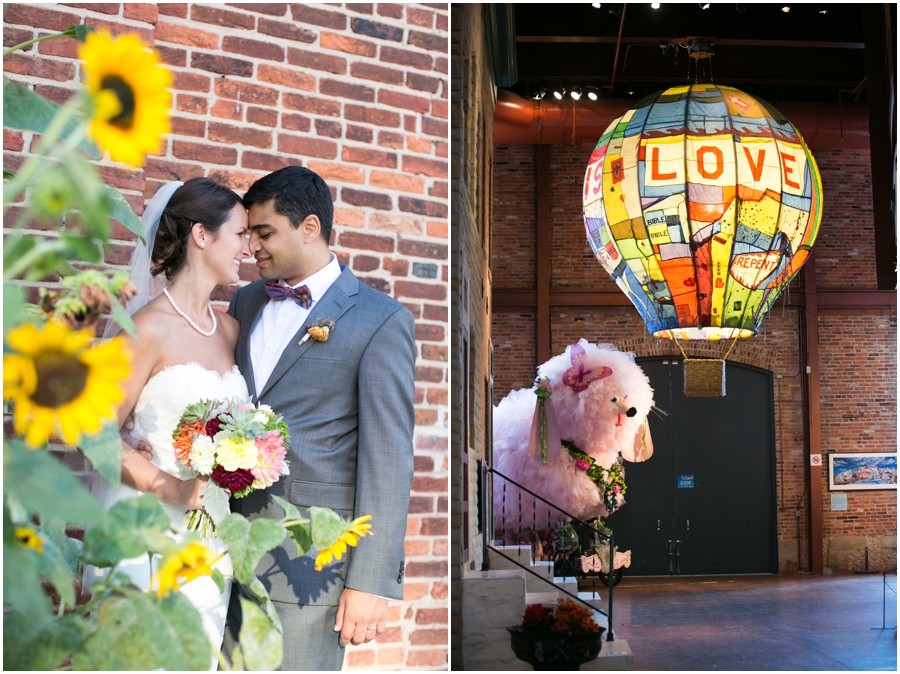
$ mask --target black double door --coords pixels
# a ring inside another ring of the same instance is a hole
[[[666,358],[638,359],[654,390],[655,405],[664,414],[651,413],[650,424],[655,454],[645,463],[625,463],[626,504],[607,519],[620,551],[631,550],[632,562],[628,575],[776,573],[777,569],[773,384],[771,373],[739,364],[726,363],[726,396],[720,398],[688,397],[683,394],[684,368],[682,359]]]

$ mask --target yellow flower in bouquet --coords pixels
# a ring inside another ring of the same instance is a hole
[[[254,440],[249,438],[229,437],[217,438],[217,461],[227,471],[231,472],[240,469],[250,470],[257,465],[259,458],[259,453]]]
[[[125,35],[115,39],[105,30],[90,33],[78,54],[84,62],[87,88],[94,100],[96,108],[89,133],[101,147],[109,152],[112,160],[124,162],[136,167],[142,165],[146,153],[158,151],[161,137],[170,131],[169,113],[172,97],[169,89],[172,79],[170,72],[161,64],[158,54],[149,48],[135,35]]]
[[[112,339],[92,348],[92,331],[73,331],[54,321],[49,321],[41,328],[25,323],[9,333],[7,343],[15,353],[4,354],[4,400],[13,400],[15,407],[14,423],[16,432],[25,435],[26,443],[33,447],[41,446],[57,430],[65,443],[76,445],[80,440],[82,433],[97,433],[104,423],[116,417],[117,405],[125,396],[119,384],[130,372],[130,355],[121,338]]]
[[[371,525],[366,523],[371,520],[371,516],[364,516],[350,522],[345,530],[332,545],[319,551],[315,563],[315,569],[320,572],[324,565],[330,563],[333,559],[340,560],[342,556],[347,550],[347,546],[355,547],[359,539],[368,534],[371,535]]]
[[[165,597],[169,595],[170,591],[177,590],[182,586],[203,575],[211,575],[212,567],[222,555],[217,556],[208,548],[201,543],[194,541],[167,561],[152,578],[151,586],[158,585],[156,592],[158,597]]]

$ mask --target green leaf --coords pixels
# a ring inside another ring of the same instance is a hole
[[[312,541],[316,548],[320,551],[333,545],[345,531],[347,524],[342,518],[329,508],[315,507],[308,508],[311,521],[312,535]]]
[[[44,551],[38,555],[38,572],[54,586],[62,602],[69,607],[75,607],[75,595],[72,576],[68,569],[64,553],[51,538],[41,535],[44,540],[42,547]]]
[[[126,310],[118,302],[114,302],[111,307],[111,318],[121,326],[122,330],[133,338],[137,340],[137,331],[133,320]]]
[[[282,498],[276,495],[271,496],[279,506],[283,509],[285,517],[291,519],[302,519],[301,513],[299,511],[294,505]]]
[[[43,591],[37,567],[36,552],[23,546],[15,537],[15,527],[10,518],[8,510],[4,503],[3,515],[3,604],[10,606],[14,612],[19,612],[29,617],[46,615],[50,610],[50,600]]]
[[[212,568],[211,578],[215,583],[219,590],[220,594],[224,593],[225,589],[225,584],[224,577],[220,570],[216,568]]]
[[[46,518],[63,521],[69,524],[94,525],[103,522],[105,514],[99,504],[76,477],[64,466],[44,450],[28,450],[20,439],[4,444],[4,489],[15,496],[25,508]]]
[[[3,81],[3,123],[4,127],[38,132],[44,134],[50,122],[60,109],[59,105],[21,85],[11,82],[4,74]],[[95,144],[86,139],[78,146],[94,159],[100,159],[100,152]],[[79,122],[74,121],[65,127],[61,137],[66,138],[75,128]],[[88,123],[86,119],[79,123]]]
[[[180,593],[174,592],[162,600],[151,594],[128,592],[126,596],[114,596],[100,605],[96,612],[96,629],[86,640],[83,648],[72,656],[72,668],[82,670],[209,670],[212,654],[210,643],[203,630],[201,616],[188,599]]]
[[[19,315],[23,299],[22,287],[12,284],[5,284],[3,288],[3,326],[5,331],[10,329],[18,323]]]
[[[4,671],[43,670],[56,670],[82,644],[86,630],[81,621],[74,615],[67,615],[57,618],[49,616],[33,617],[13,612],[3,616],[3,633],[4,637],[3,660]]]
[[[38,242],[37,238],[32,236],[14,236],[4,241],[3,248],[3,254],[4,266],[8,266],[14,261],[28,253]]]
[[[206,488],[201,491],[201,501],[206,511],[218,527],[224,519],[230,513],[229,500],[229,492],[211,480]]]
[[[256,598],[261,604],[267,615],[279,631],[282,632],[283,628],[274,605],[267,591],[259,578],[254,575],[250,581],[245,586],[252,596]]]
[[[298,524],[286,526],[287,531],[297,548],[299,557],[303,555],[311,548],[312,540],[310,529],[310,524]]]
[[[92,26],[84,24],[77,24],[68,29],[74,31],[75,36],[78,41],[84,43],[88,35],[96,31],[96,28]]]
[[[283,638],[280,632],[262,610],[250,601],[242,597],[240,599],[242,612],[241,627],[239,635],[239,639],[245,665],[248,670],[263,670],[270,671],[277,670],[281,665],[283,654]]]
[[[41,533],[45,538],[53,541],[61,553],[69,574],[76,574],[78,565],[78,559],[83,549],[83,542],[77,539],[73,538],[67,536],[64,523],[54,520],[45,519],[41,525]]]
[[[15,172],[4,169],[3,172],[3,179],[6,180],[11,180],[15,178],[17,174]]]
[[[103,251],[96,240],[89,236],[75,235],[66,233],[61,236],[67,247],[66,253],[66,257],[82,260],[96,264],[100,262],[103,258]],[[56,266],[56,261],[50,269]]]
[[[159,541],[151,536],[160,534],[169,528],[170,522],[157,497],[152,494],[145,494],[137,498],[126,499],[118,502],[110,509],[106,523],[89,529],[85,535],[83,556],[87,562],[102,567],[109,566],[119,560],[136,557],[156,549],[156,545]]]
[[[280,523],[267,519],[257,519],[251,523],[237,513],[233,513],[224,519],[219,529],[220,538],[227,544],[234,568],[235,577],[240,582],[247,584],[253,576],[256,567],[262,557],[266,552],[280,544],[285,538],[285,529]]]
[[[117,489],[121,483],[122,461],[122,439],[116,422],[111,422],[104,425],[97,434],[89,436],[84,436],[80,444],[80,448],[90,461],[93,466],[112,487]]]
[[[101,184],[101,189],[106,197],[109,208],[109,216],[119,222],[130,231],[139,236],[142,241],[146,243],[143,226],[139,217],[135,214],[130,205],[125,199],[119,191],[106,184]]]

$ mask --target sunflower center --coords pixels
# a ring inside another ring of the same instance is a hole
[[[38,405],[50,408],[57,408],[77,398],[84,391],[89,371],[89,367],[72,356],[56,352],[49,352],[36,357],[35,366],[37,377],[37,384],[36,389],[31,398]]]
[[[121,105],[121,110],[118,115],[108,120],[108,123],[121,129],[126,130],[132,126],[135,109],[135,98],[133,89],[124,79],[117,75],[110,75],[103,78],[101,82],[100,88],[112,91],[118,99]]]

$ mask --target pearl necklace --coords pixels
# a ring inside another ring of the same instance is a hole
[[[217,321],[215,316],[215,312],[210,304],[208,304],[209,313],[212,320],[212,329],[208,332],[203,330],[184,312],[178,307],[166,288],[164,288],[163,291],[174,310],[188,322],[190,326],[194,328],[197,332],[206,337],[210,337],[216,332],[217,326]]]

